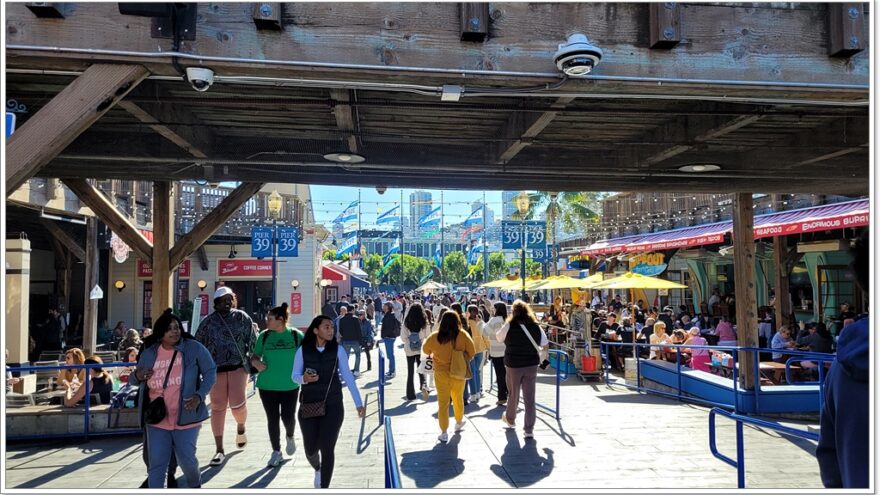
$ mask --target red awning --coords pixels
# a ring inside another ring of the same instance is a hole
[[[336,267],[332,264],[322,266],[322,278],[331,280],[342,281],[346,280],[346,275],[336,268]]]
[[[784,235],[867,226],[870,222],[869,217],[869,199],[858,200],[754,216],[754,239]],[[723,243],[725,234],[732,231],[732,221],[721,222],[605,240],[596,242],[586,249],[581,251],[580,255],[594,255],[654,251],[678,248],[686,248]]]

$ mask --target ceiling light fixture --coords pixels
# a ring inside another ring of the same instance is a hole
[[[330,153],[323,155],[323,158],[331,162],[351,164],[360,163],[365,161],[365,157],[354,153],[342,152],[337,152],[335,153]]]
[[[677,169],[684,172],[699,173],[721,170],[721,167],[716,164],[710,164],[694,164],[682,166]]]

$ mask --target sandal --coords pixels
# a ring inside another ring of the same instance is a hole
[[[241,448],[245,447],[247,443],[247,438],[245,433],[238,433],[236,436],[236,442],[238,447]]]
[[[225,460],[225,454],[222,452],[217,452],[213,457],[208,465],[213,466],[220,466]]]

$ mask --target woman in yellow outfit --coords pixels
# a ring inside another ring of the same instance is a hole
[[[481,397],[482,393],[481,387],[482,383],[481,376],[482,364],[485,354],[489,347],[489,343],[488,339],[484,337],[483,332],[484,323],[480,315],[479,310],[476,305],[469,305],[467,308],[467,329],[469,334],[474,342],[475,350],[475,354],[470,364],[472,374],[472,378],[466,382],[466,389],[470,388],[470,393],[464,397],[466,403],[477,403]]]
[[[443,314],[438,329],[428,337],[423,345],[422,352],[427,355],[433,357],[433,364],[438,403],[438,418],[441,434],[438,439],[445,444],[448,440],[447,430],[449,423],[449,405],[451,400],[456,420],[455,433],[460,432],[464,425],[463,419],[464,407],[463,399],[465,380],[461,378],[452,378],[452,375],[464,375],[465,369],[451,370],[454,352],[465,352],[465,365],[476,354],[473,339],[462,329],[460,317],[453,311]]]

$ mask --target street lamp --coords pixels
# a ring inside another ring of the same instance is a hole
[[[273,222],[273,234],[271,246],[272,248],[272,274],[271,305],[274,306],[276,299],[276,283],[277,271],[276,267],[277,261],[277,221],[280,215],[282,207],[282,197],[275,189],[269,196],[267,203],[268,210]]]
[[[525,218],[530,206],[530,200],[529,196],[525,191],[521,191],[515,198],[515,204],[521,220],[521,236],[522,240],[521,257],[521,275],[522,287],[521,296],[522,300],[526,301],[526,249],[527,245],[526,238],[526,229]]]

